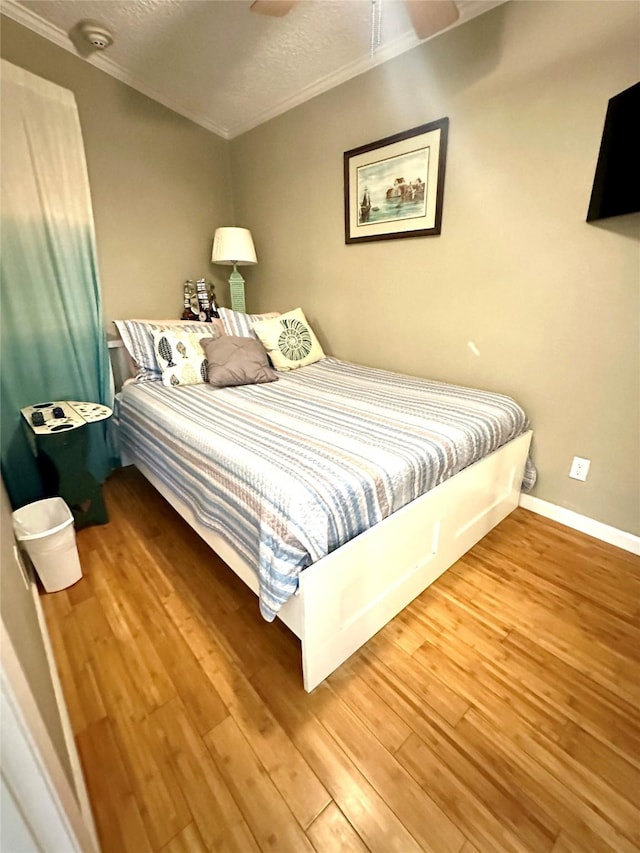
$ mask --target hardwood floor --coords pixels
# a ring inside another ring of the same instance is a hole
[[[640,559],[520,509],[516,511],[310,695],[303,692],[298,641],[282,624],[262,621],[255,598],[133,469],[116,473],[104,487],[111,523],[79,531],[78,541],[85,577],[67,591],[43,596],[43,603],[104,853],[176,853],[265,851],[491,853],[498,851],[631,853],[640,850],[640,720],[638,687]]]

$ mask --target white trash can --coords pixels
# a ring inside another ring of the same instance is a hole
[[[83,576],[77,549],[75,532],[72,513],[63,499],[58,496],[31,503],[13,512],[13,525],[16,538],[26,550],[47,592],[55,592],[66,588],[77,582]]]

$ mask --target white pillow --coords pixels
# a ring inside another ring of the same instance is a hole
[[[298,308],[272,319],[263,320],[253,323],[253,330],[267,351],[275,368],[282,371],[291,370],[311,364],[325,357],[323,350],[314,333],[308,323],[302,309]]]
[[[202,333],[182,331],[175,328],[152,332],[154,353],[162,372],[162,384],[169,386],[179,386],[206,383],[208,379],[208,363],[203,349],[200,343]]]

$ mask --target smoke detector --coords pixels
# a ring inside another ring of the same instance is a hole
[[[78,28],[83,37],[90,45],[95,50],[104,50],[113,43],[113,37],[110,31],[102,25],[94,21],[86,20],[78,23]]]

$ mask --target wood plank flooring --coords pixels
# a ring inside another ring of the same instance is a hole
[[[111,523],[77,534],[85,577],[69,589],[42,599],[104,853],[315,852],[552,853],[632,853],[640,850],[640,691],[638,682],[640,559],[519,508],[310,695],[303,692],[298,641],[282,624],[262,621],[254,595],[228,570],[135,470],[118,471],[104,487]]]

